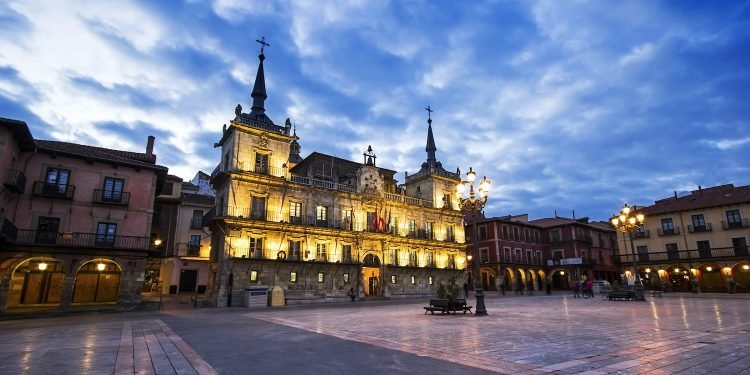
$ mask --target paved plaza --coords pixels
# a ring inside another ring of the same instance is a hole
[[[456,315],[423,315],[424,301],[371,301],[332,305],[249,310],[241,308],[73,315],[53,318],[0,321],[0,374],[335,374],[445,373],[449,374],[512,373],[602,374],[606,373],[695,374],[738,374],[750,372],[750,296],[708,295],[672,295],[641,302],[618,302],[595,299],[575,299],[568,295],[487,297],[488,316]]]

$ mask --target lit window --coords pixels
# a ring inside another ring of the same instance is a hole
[[[290,275],[290,281],[293,282],[297,282],[297,272],[291,272]]]
[[[416,279],[414,275],[412,275],[411,278],[411,284],[416,284]]]
[[[395,275],[391,275],[391,282],[392,284],[396,284],[397,282],[397,276]]]
[[[349,283],[349,273],[344,273],[343,276],[344,283]]]
[[[319,283],[323,283],[324,282],[324,278],[325,274],[323,272],[319,272],[318,275],[318,281]]]
[[[433,285],[433,278],[434,277],[430,276],[428,278],[428,283],[429,285]]]
[[[256,270],[251,270],[250,279],[250,281],[257,281],[258,279],[258,271]]]

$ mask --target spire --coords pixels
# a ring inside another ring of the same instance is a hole
[[[427,162],[430,163],[436,163],[436,156],[435,154],[437,150],[434,140],[433,134],[431,126],[432,121],[431,118],[431,112],[434,112],[429,105],[426,109],[428,112],[428,135],[427,140],[426,151],[428,155]]]
[[[256,41],[261,44],[261,50],[258,57],[260,62],[258,68],[254,85],[251,95],[253,102],[251,109],[251,113],[256,114],[261,114],[265,113],[264,102],[267,97],[265,85],[264,71],[263,62],[265,58],[264,53],[264,47],[270,46],[263,36],[261,39]]]

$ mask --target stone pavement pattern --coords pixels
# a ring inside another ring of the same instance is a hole
[[[556,296],[535,296],[537,297],[487,298],[488,317],[477,317],[469,315],[433,316],[419,313],[424,303],[352,308],[343,307],[296,310],[247,312],[246,316],[309,331],[452,362],[501,373],[569,373],[602,374],[608,373],[693,374],[717,373],[724,374],[750,373],[750,299],[679,298],[675,297],[650,299],[646,302],[605,301],[600,299],[578,299]]]

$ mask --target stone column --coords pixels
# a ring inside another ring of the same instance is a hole
[[[0,314],[6,313],[7,307],[8,297],[10,293],[11,270],[7,270],[6,274],[0,275]]]
[[[75,275],[71,275],[68,273],[65,274],[63,285],[63,289],[61,297],[61,301],[59,307],[60,311],[70,311],[71,307],[74,289],[75,279]]]

